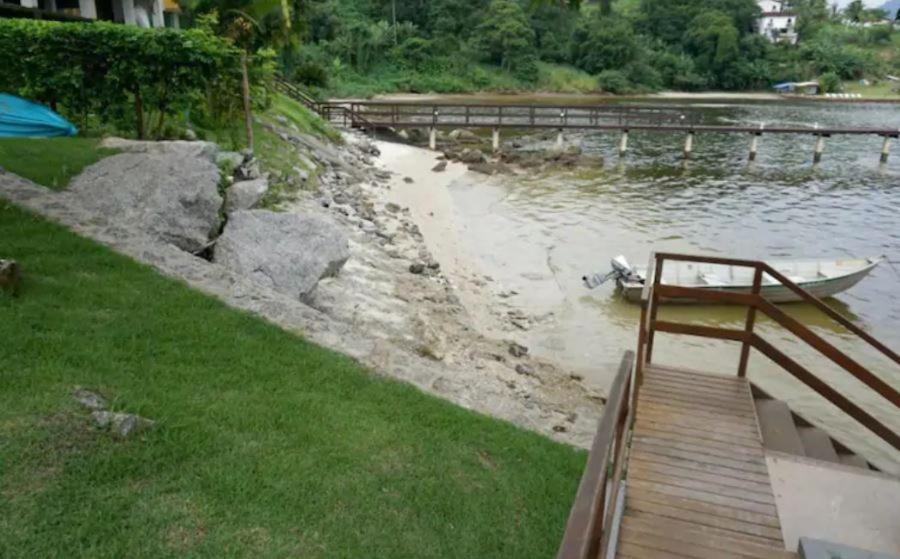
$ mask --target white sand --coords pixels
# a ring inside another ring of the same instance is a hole
[[[484,335],[497,334],[501,329],[490,309],[491,292],[480,279],[484,277],[484,272],[473,257],[466,251],[460,237],[460,221],[456,216],[451,187],[459,181],[471,182],[481,180],[481,176],[470,172],[465,164],[449,161],[445,170],[439,173],[431,170],[439,161],[439,152],[403,144],[379,141],[377,145],[381,153],[376,165],[396,173],[391,177],[390,189],[384,195],[384,200],[409,209],[411,218],[419,227],[429,252],[440,263],[443,274],[449,281],[469,313],[475,328]],[[404,181],[407,177],[413,179],[411,183]]]

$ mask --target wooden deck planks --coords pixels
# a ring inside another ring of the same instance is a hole
[[[762,557],[797,557],[785,550],[749,384],[745,379],[713,375],[665,367],[649,366],[644,369],[644,382],[640,389],[628,466],[624,510],[617,549],[617,557],[637,559],[674,558],[709,559],[723,557],[755,558]]]

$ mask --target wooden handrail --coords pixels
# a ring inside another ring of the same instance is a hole
[[[630,429],[631,392],[634,386],[630,378],[634,363],[634,353],[627,350],[622,359],[599,424],[567,523],[565,533],[557,554],[557,559],[593,559],[597,557],[612,522],[613,514],[607,510],[607,505],[614,508],[618,490],[618,483],[613,484],[609,500],[606,493],[610,467],[612,463],[615,481],[620,478],[627,446],[624,441]]]
[[[689,255],[670,253],[654,253],[651,257],[642,297],[641,322],[638,341],[637,377],[640,381],[643,366],[652,360],[653,339],[656,331],[743,342],[737,374],[745,377],[750,347],[756,349],[900,451],[900,436],[818,378],[805,368],[754,333],[756,311],[761,312],[839,366],[900,410],[900,392],[853,359],[767,300],[760,292],[764,274],[777,281],[854,333],[900,365],[897,354],[834,310],[819,299],[806,291],[764,262],[712,256]],[[713,289],[668,285],[660,283],[665,260],[673,260],[754,268],[754,282],[750,293],[736,293]],[[658,306],[662,298],[738,304],[748,308],[744,330],[737,330],[656,320]]]
[[[875,418],[817,377],[808,370],[756,334],[753,334],[752,345],[763,354],[846,413],[868,428],[895,448],[900,450],[900,436]]]

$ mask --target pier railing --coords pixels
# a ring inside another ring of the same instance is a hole
[[[741,344],[740,356],[737,366],[737,375],[742,377],[746,375],[750,349],[754,348],[896,449],[900,451],[900,435],[815,375],[807,368],[778,349],[755,332],[756,314],[761,312],[871,389],[900,411],[900,392],[853,359],[767,300],[761,293],[764,275],[795,293],[801,300],[815,307],[899,366],[900,355],[866,332],[816,297],[800,287],[765,262],[706,256],[666,253],[656,253],[651,256],[643,291],[636,368],[636,388],[639,389],[643,368],[652,361],[656,332],[733,341]],[[662,283],[664,264],[668,261],[681,261],[751,268],[754,272],[753,284],[749,292],[735,292],[712,289],[677,286]],[[747,311],[744,329],[732,329],[660,320],[657,314],[662,299],[685,299],[708,303],[724,303],[746,306]]]
[[[350,127],[362,129],[367,132],[372,133],[376,130],[377,125],[369,120],[363,115],[355,113],[353,109],[342,104],[319,102],[295,85],[281,77],[277,76],[274,79],[275,88],[315,112],[328,122],[337,123],[345,127]]]
[[[635,408],[635,388],[632,376],[634,365],[634,353],[628,350],[624,355],[611,388],[604,412],[595,435],[584,471],[568,521],[557,559],[593,559],[605,556],[611,541],[610,537],[619,498],[619,492],[627,459],[628,446],[626,442],[630,434]]]

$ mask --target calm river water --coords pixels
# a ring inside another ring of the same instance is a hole
[[[454,185],[452,191],[463,245],[499,288],[518,291],[513,303],[540,320],[522,336],[535,353],[577,369],[593,384],[606,389],[623,351],[635,348],[639,308],[617,297],[611,284],[589,292],[579,279],[586,273],[609,270],[609,259],[622,253],[633,263],[645,265],[650,251],[679,251],[758,259],[829,258],[885,255],[889,259],[853,289],[830,301],[835,307],[896,350],[900,344],[900,145],[886,165],[877,162],[882,140],[875,136],[828,138],[822,163],[812,168],[813,136],[763,135],[756,163],[747,164],[748,136],[732,134],[697,134],[692,161],[685,164],[682,158],[683,135],[632,133],[626,158],[616,157],[617,133],[584,133],[568,137],[589,152],[606,156],[605,169]],[[900,127],[900,105],[799,103],[716,103],[668,104],[703,113],[704,121],[725,124],[777,124]],[[878,440],[860,439],[857,424],[755,352],[750,361],[750,378],[812,420],[828,424],[833,433],[866,452],[900,465],[900,455]],[[899,430],[900,419],[883,400],[772,323],[762,320],[758,325],[759,333]],[[732,374],[737,368],[738,345],[695,338],[661,335],[654,356],[655,361]],[[900,389],[900,368],[808,306],[795,304],[782,307]],[[736,307],[678,307],[666,308],[661,317],[741,329],[746,312]]]

